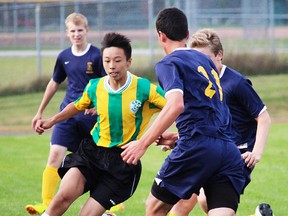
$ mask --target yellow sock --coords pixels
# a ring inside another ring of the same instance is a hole
[[[111,207],[108,212],[113,212],[122,211],[126,208],[125,207],[124,203],[120,203],[116,205]]]
[[[57,171],[58,171],[58,168],[50,167],[52,166],[47,166],[44,170],[42,178],[42,196],[43,204],[47,206],[49,205],[53,198],[60,179],[60,178]]]

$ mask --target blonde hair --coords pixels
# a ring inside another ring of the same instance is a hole
[[[70,22],[71,22],[78,26],[79,25],[84,25],[85,28],[88,28],[88,22],[87,18],[83,15],[79,13],[75,13],[75,12],[67,16],[66,20],[65,21],[66,28],[67,28],[67,24]]]
[[[208,29],[203,29],[199,30],[195,33],[192,35],[190,45],[191,48],[200,48],[209,46],[211,50],[215,56],[220,52],[218,51],[224,51],[223,48],[221,41],[218,35],[213,29],[210,29],[206,28]]]

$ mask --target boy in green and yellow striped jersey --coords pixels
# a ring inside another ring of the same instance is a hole
[[[132,50],[129,39],[122,35],[117,33],[109,33],[104,36],[101,48],[103,64],[107,76],[91,80],[84,90],[83,95],[74,102],[70,104],[61,112],[49,119],[38,121],[35,129],[40,135],[45,130],[51,128],[54,124],[72,116],[86,109],[93,107],[97,110],[97,122],[91,131],[93,140],[83,140],[77,153],[73,153],[67,156],[64,161],[58,172],[62,178],[62,181],[58,192],[43,215],[62,215],[75,200],[85,192],[90,191],[90,196],[78,215],[88,215],[88,212],[95,212],[95,215],[101,215],[108,209],[128,199],[135,191],[139,181],[141,173],[141,164],[140,162],[135,165],[129,165],[123,161],[120,154],[123,150],[120,147],[133,140],[139,139],[144,132],[153,114],[160,111],[166,103],[163,90],[156,86],[146,79],[138,77],[127,71],[131,63],[131,56]]]

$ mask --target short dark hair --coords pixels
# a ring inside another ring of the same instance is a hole
[[[119,33],[113,32],[108,32],[104,37],[102,42],[101,43],[102,47],[101,48],[101,52],[103,55],[103,51],[105,48],[114,47],[121,48],[123,49],[127,60],[128,60],[131,58],[132,52],[131,44],[129,43],[132,41],[125,36]]]
[[[170,39],[176,41],[180,41],[184,39],[188,36],[189,33],[188,28],[188,23],[186,15],[179,9],[175,7],[170,7],[172,8],[166,8],[160,11],[158,14],[156,22],[156,28],[157,32],[161,31],[162,32]]]

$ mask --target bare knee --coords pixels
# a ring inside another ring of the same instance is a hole
[[[70,197],[69,196],[67,193],[62,193],[60,190],[56,195],[54,199],[56,203],[59,203],[65,205],[67,203],[72,202],[71,200],[73,199]]]
[[[170,213],[174,214],[178,216],[188,216],[191,211],[192,211],[195,206],[197,202],[197,195],[195,194],[193,194],[190,199],[186,200],[179,200],[173,207],[170,212]]]
[[[170,205],[163,202],[157,199],[150,193],[150,194],[147,199],[145,204],[146,208],[146,215],[149,216],[157,215],[158,216],[167,215],[170,210],[171,209],[173,205]]]
[[[61,164],[66,154],[67,150],[67,148],[63,146],[57,145],[53,145],[50,147],[50,151],[47,164],[49,166],[51,166],[56,168],[60,167]]]

